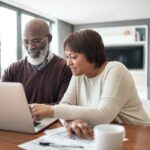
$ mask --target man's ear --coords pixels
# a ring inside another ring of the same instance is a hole
[[[48,42],[50,43],[52,39],[52,35],[50,34],[48,34]]]

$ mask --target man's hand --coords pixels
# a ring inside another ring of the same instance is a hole
[[[65,124],[64,124],[67,129],[67,130],[69,133],[70,137],[73,137],[73,134],[75,134],[81,138],[85,138],[90,140],[93,139],[93,129],[84,121],[80,119],[76,119],[78,120],[69,121],[65,121]]]
[[[53,107],[54,106],[43,104],[42,104],[32,103],[34,104],[30,104],[29,107],[34,121],[44,118],[51,117],[53,117],[54,112]]]

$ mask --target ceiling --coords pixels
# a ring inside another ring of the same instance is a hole
[[[150,0],[3,0],[6,2],[11,3],[15,5],[31,10],[35,10],[34,11],[47,16],[50,18],[57,18],[64,21],[74,25],[79,24],[93,23],[102,22],[110,22],[115,21],[130,20],[141,19],[150,18]]]

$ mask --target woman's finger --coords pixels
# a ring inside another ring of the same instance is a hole
[[[80,129],[82,133],[82,136],[87,139],[93,139],[93,135],[92,128],[88,126],[89,125],[85,122],[81,121],[82,122],[78,122],[77,125]]]
[[[76,122],[73,122],[71,126],[72,130],[76,133],[75,134],[81,138],[83,138],[84,137],[81,129],[80,126],[77,125]]]

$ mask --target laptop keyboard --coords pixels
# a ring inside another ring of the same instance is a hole
[[[42,123],[38,122],[34,122],[34,126],[36,126]]]

